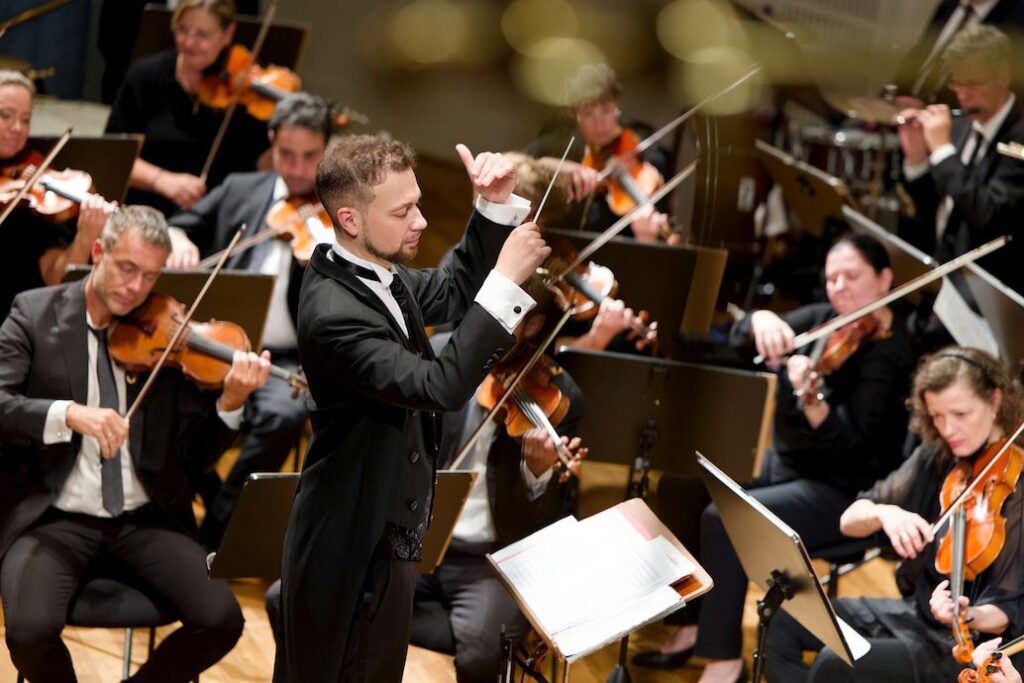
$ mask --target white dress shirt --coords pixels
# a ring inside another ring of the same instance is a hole
[[[53,505],[63,511],[107,518],[113,517],[104,507],[102,499],[101,454],[98,439],[83,435],[80,449],[73,468]],[[129,449],[130,435],[123,445],[120,452],[124,498],[124,512],[136,509],[146,504],[150,500],[135,470]],[[56,399],[50,406],[47,413],[42,440],[45,445],[71,442],[72,432],[66,421],[67,410],[73,401]],[[87,336],[88,358],[88,370],[87,407],[99,407],[100,394],[97,370],[98,340],[90,332]],[[119,400],[119,410],[123,415],[126,410],[126,376],[124,368],[115,362],[111,362]],[[232,411],[217,411],[221,419],[228,427],[236,430],[240,427],[243,414],[243,408]],[[94,325],[86,311],[87,325],[94,330],[99,329]]]

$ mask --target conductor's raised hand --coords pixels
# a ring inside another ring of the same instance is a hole
[[[499,203],[506,203],[514,190],[517,179],[517,171],[514,163],[499,153],[484,152],[474,156],[466,146],[460,143],[455,147],[463,163],[476,193],[484,197],[488,202]]]
[[[551,249],[544,240],[537,224],[532,221],[521,225],[514,229],[507,238],[498,256],[494,269],[518,285],[522,285],[535,271],[551,253]]]

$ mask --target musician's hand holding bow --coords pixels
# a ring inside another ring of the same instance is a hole
[[[752,313],[750,317],[751,331],[758,353],[769,361],[776,361],[793,350],[795,334],[790,325],[773,312],[766,310],[760,310]]]
[[[894,549],[901,558],[913,558],[924,549],[926,544],[932,542],[934,538],[929,523],[919,515],[893,505],[875,505],[875,514],[882,529],[888,537]]]
[[[234,351],[232,366],[225,377],[223,390],[217,404],[218,411],[230,412],[242,407],[251,393],[264,385],[268,378],[271,365],[269,351],[264,351],[259,355],[252,352]]]
[[[199,177],[186,173],[180,173],[158,170],[150,182],[150,189],[175,203],[180,209],[187,210],[191,208],[207,193],[206,183]]]
[[[168,228],[171,240],[172,250],[165,265],[166,268],[173,269],[184,269],[195,268],[199,262],[199,252],[198,247],[194,244],[183,230],[172,226]]]
[[[68,428],[81,435],[95,438],[99,443],[101,455],[104,459],[110,459],[118,453],[128,436],[128,425],[123,416],[115,410],[108,408],[92,407],[72,402],[67,409],[65,420]]]
[[[634,236],[637,241],[650,243],[657,242],[668,229],[668,215],[655,211],[653,205],[647,205],[639,210],[637,216],[630,225]]]
[[[560,173],[574,201],[582,201],[592,194],[596,190],[599,180],[599,173],[594,169],[577,162],[567,160],[563,163]],[[557,164],[557,159],[546,158],[545,160],[552,161],[552,171]]]

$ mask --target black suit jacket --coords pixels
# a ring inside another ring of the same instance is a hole
[[[927,59],[931,53],[940,34],[955,9],[961,4],[961,0],[943,0],[936,9],[922,37],[901,60],[894,81],[900,88],[900,92],[909,93],[916,82]],[[1008,33],[1013,40],[1024,24],[1024,0],[1000,0],[985,17],[982,24],[995,26]],[[942,71],[940,61],[923,84],[921,95],[927,95],[936,91],[943,84],[937,83]],[[952,105],[954,101],[948,92],[941,93],[941,99]],[[942,59],[940,54],[937,59]]]
[[[387,523],[424,533],[429,519],[438,441],[425,414],[460,409],[513,339],[495,319],[473,300],[511,229],[491,223],[475,212],[463,241],[447,268],[432,270],[396,269],[419,309],[412,312],[420,326],[460,320],[452,341],[435,359],[429,350],[418,356],[380,299],[354,275],[331,259],[328,245],[319,245],[304,276],[299,309],[299,354],[316,408],[311,415],[314,428],[292,510],[283,556],[282,577],[284,644],[278,651],[275,681],[337,682],[364,579]]]
[[[521,442],[508,436],[500,425],[487,457],[486,484],[489,505],[496,534],[494,549],[509,545],[571,513],[575,480],[560,484],[557,475],[553,476],[542,494],[535,499],[531,499],[520,469],[521,457]],[[472,400],[462,411],[445,414],[442,419],[442,441],[440,462],[446,465],[456,457],[468,422],[474,427],[487,413]],[[569,410],[555,430],[561,435],[571,437],[575,435],[584,412],[583,394],[568,372],[564,372],[552,380],[570,401]]]
[[[16,297],[10,315],[0,328],[0,467],[0,556],[55,501],[75,463],[82,438],[76,433],[70,442],[46,445],[41,442],[47,413],[54,400],[67,399],[86,404],[88,387],[88,355],[84,281],[29,291]],[[194,536],[196,529],[185,468],[192,466],[210,467],[237,434],[222,422],[215,411],[216,393],[203,392],[174,369],[164,369],[130,422],[130,453],[142,486],[170,525]],[[147,377],[142,376],[127,385],[127,404],[131,404]]]
[[[915,203],[916,215],[914,220],[905,222],[900,231],[902,237],[943,262],[1008,232],[1016,237],[1006,247],[979,261],[979,265],[1009,286],[1024,293],[1024,271],[1019,264],[1024,252],[1021,242],[1020,219],[1024,203],[1024,163],[997,153],[997,142],[1024,142],[1024,109],[1018,98],[983,156],[970,167],[965,167],[959,156],[971,133],[971,123],[962,119],[954,120],[952,135],[958,153],[947,158],[924,175],[905,185]],[[935,221],[937,209],[946,196],[953,198],[954,204],[941,240],[935,238]]]
[[[265,221],[272,204],[273,193],[278,174],[272,171],[232,173],[219,185],[188,210],[173,215],[168,221],[170,225],[181,228],[196,245],[204,258],[227,247],[237,230],[243,223],[247,225],[246,237],[267,229]],[[257,271],[261,262],[261,245],[234,254],[226,264],[228,268]],[[287,299],[293,322],[297,321],[298,300],[303,268],[293,257]]]

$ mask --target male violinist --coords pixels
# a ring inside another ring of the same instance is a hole
[[[273,230],[267,218],[287,202],[320,205],[314,194],[315,171],[331,135],[332,125],[328,105],[320,98],[303,92],[282,98],[268,123],[271,148],[272,171],[234,173],[190,209],[169,218],[173,246],[169,267],[194,267],[200,254],[207,256],[226,247],[240,224],[248,225],[248,235]],[[278,471],[301,432],[308,416],[304,402],[293,397],[287,383],[270,382],[253,393],[246,405],[245,420],[247,435],[237,460],[216,495],[206,501],[208,505],[199,538],[207,548],[217,548],[246,479],[253,471]],[[294,371],[298,364],[296,328],[299,289],[305,264],[295,257],[287,241],[272,238],[230,257],[228,267],[276,276],[263,339],[263,348],[270,350],[278,365]],[[333,240],[331,228],[313,216],[302,226],[311,231],[318,241]]]
[[[577,127],[576,139],[582,139],[583,145],[574,145],[576,153],[571,152],[561,170],[573,199],[584,204],[581,229],[597,233],[609,227],[620,217],[613,212],[607,201],[608,185],[599,183],[599,170],[584,163],[583,151],[590,157],[604,164],[608,162],[625,135],[633,136],[634,132],[621,123],[621,86],[613,70],[604,63],[583,65],[570,81],[567,88],[571,111]],[[668,216],[651,208],[646,208],[622,234],[642,241],[655,243],[668,227]],[[568,141],[568,136],[545,136],[531,143],[524,151],[536,157],[546,166],[553,169]],[[639,156],[639,161],[651,164],[664,180],[669,170],[669,160],[667,151],[655,144]],[[634,127],[647,132],[647,126]]]
[[[204,549],[193,539],[196,530],[185,473],[190,462],[210,466],[235,437],[245,399],[268,379],[269,354],[236,353],[221,392],[201,391],[177,370],[164,368],[128,424],[123,416],[148,377],[129,374],[116,362],[108,334],[111,324],[146,301],[171,249],[164,217],[150,207],[126,206],[111,216],[91,251],[95,267],[86,280],[18,294],[0,332],[0,485],[0,584],[8,649],[19,672],[31,681],[75,681],[70,655],[60,638],[70,602],[83,582],[96,575],[111,575],[142,586],[171,606],[183,625],[160,644],[132,681],[190,681],[225,655],[239,638],[243,625],[241,610],[226,583],[207,579]]]
[[[460,409],[513,339],[512,331],[535,304],[519,287],[550,252],[533,222],[510,228],[524,219],[530,204],[513,194],[515,167],[497,153],[474,156],[461,144],[457,149],[479,196],[465,235],[450,264],[435,270],[412,270],[404,266],[416,253],[426,222],[419,209],[420,191],[414,170],[415,155],[407,144],[374,136],[343,136],[328,147],[317,171],[317,193],[334,222],[335,243],[317,246],[304,277],[299,306],[299,352],[317,408],[312,414],[314,431],[293,506],[285,543],[282,571],[283,646],[279,648],[274,672],[276,681],[400,681],[404,670],[415,579],[413,570],[430,517],[437,448],[436,413]],[[424,326],[459,321],[449,344],[435,357],[426,338]]]

